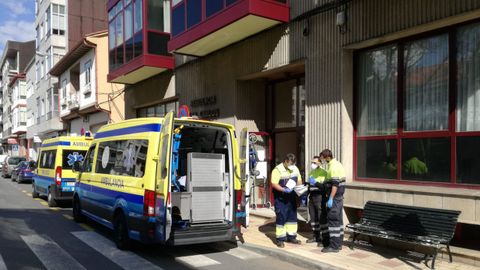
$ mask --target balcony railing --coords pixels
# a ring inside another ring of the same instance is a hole
[[[168,45],[169,51],[182,54],[199,56],[203,56],[218,50],[276,25],[289,21],[289,5],[288,0],[189,0],[180,0],[171,7],[172,21],[172,37]]]
[[[78,94],[71,94],[69,98],[67,103],[68,105],[68,109],[72,110],[74,109],[78,109],[79,107],[79,101]]]

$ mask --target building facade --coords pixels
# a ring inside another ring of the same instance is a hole
[[[171,2],[171,37],[167,44],[169,52],[175,55],[175,68],[156,75],[143,73],[141,80],[127,82],[126,98],[127,118],[137,117],[150,110],[150,115],[156,115],[156,106],[173,101],[190,106],[190,110],[201,117],[231,123],[239,130],[245,127],[260,135],[269,170],[289,152],[295,153],[302,173],[308,174],[308,160],[325,148],[330,148],[347,169],[348,187],[345,197],[346,218],[354,222],[366,201],[371,200],[438,208],[461,210],[460,220],[463,231],[477,231],[480,224],[480,161],[474,150],[480,139],[479,87],[480,77],[478,73],[480,44],[480,2],[471,0],[410,0],[406,1],[384,0],[333,1],[329,0],[277,0],[197,1],[176,0]],[[120,2],[112,0],[106,6],[111,8]],[[150,102],[143,97],[148,93]],[[147,40],[137,46],[149,44]]]
[[[36,53],[35,68],[36,72],[35,90],[28,100],[28,107],[31,108],[30,115],[35,120],[28,129],[27,136],[32,147],[31,151],[35,151],[38,146],[37,142],[47,138],[54,137],[66,132],[66,128],[60,119],[59,88],[57,78],[50,76],[49,71],[63,56],[87,34],[106,29],[106,13],[104,9],[98,8],[94,8],[94,1],[88,0],[36,0],[36,17],[35,24],[37,36],[36,41]]]
[[[33,57],[35,52],[35,41],[21,42],[11,41],[7,41],[4,50],[0,65],[2,73],[2,108],[3,112],[2,117],[3,130],[2,139],[2,146],[4,153],[17,156],[27,156],[26,123],[26,93],[27,89],[26,78],[26,71],[29,63]]]
[[[108,65],[108,54],[103,53],[108,50],[108,32],[104,31],[87,35],[84,39],[73,48],[54,66],[50,72],[52,76],[58,77],[60,84],[59,98],[60,100],[60,116],[62,120],[66,125],[68,134],[73,135],[79,135],[89,130],[93,136],[102,125],[124,120],[124,88],[122,84],[107,83]]]

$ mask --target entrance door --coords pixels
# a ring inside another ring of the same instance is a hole
[[[282,162],[286,154],[291,153],[295,154],[297,161],[297,165],[304,180],[305,164],[305,112],[305,96],[304,77],[299,78],[280,81],[271,83],[268,88],[271,102],[271,114],[269,126],[270,126],[274,146],[273,151],[273,167]]]

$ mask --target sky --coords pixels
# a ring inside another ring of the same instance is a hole
[[[35,39],[35,27],[34,23],[35,19],[35,0],[0,0],[0,57],[3,53],[3,50],[7,40],[22,41],[26,41]]]

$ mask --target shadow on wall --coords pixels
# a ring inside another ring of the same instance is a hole
[[[136,118],[136,109],[140,106],[146,106],[155,104],[167,98],[174,97],[175,95],[175,78],[172,71],[167,71],[133,85],[126,85],[125,90],[125,119],[129,119]]]

